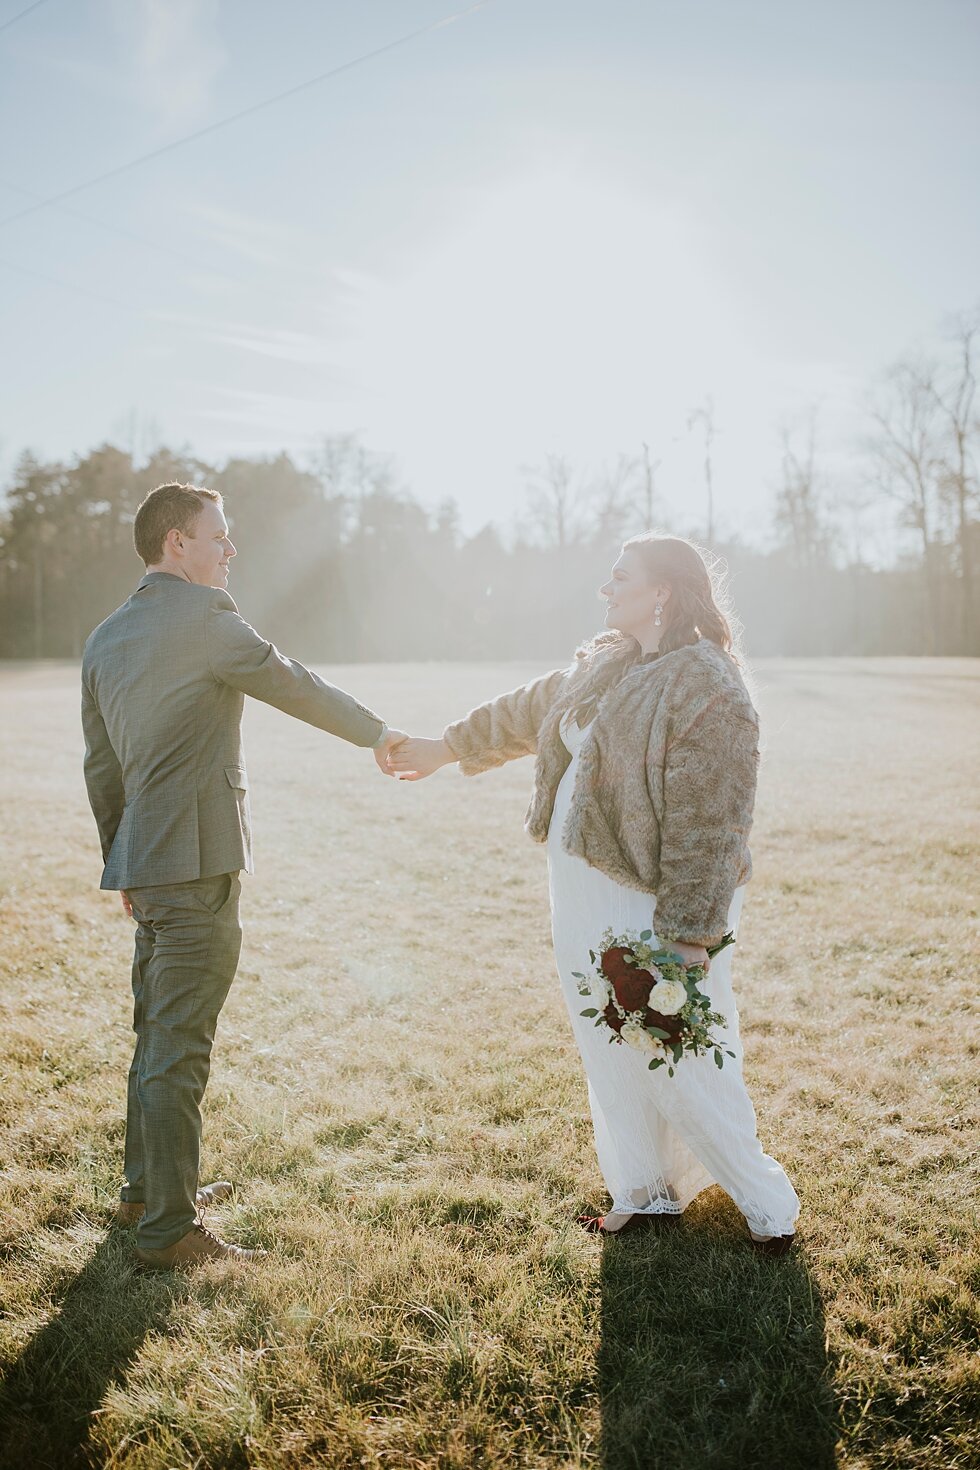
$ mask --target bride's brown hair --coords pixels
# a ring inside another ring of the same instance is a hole
[[[696,643],[703,637],[712,641],[741,666],[738,628],[725,590],[723,569],[719,560],[687,539],[652,531],[632,537],[622,547],[639,551],[650,584],[667,584],[672,591],[663,608],[663,629],[656,657]],[[639,641],[631,635],[615,630],[598,633],[575,652],[580,665],[566,697],[573,716],[582,727],[592,719],[603,695],[645,657]]]

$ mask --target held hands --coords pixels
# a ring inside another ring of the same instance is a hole
[[[385,740],[381,745],[374,747],[372,752],[375,760],[382,773],[388,776],[394,776],[395,772],[389,768],[387,763],[388,757],[395,747],[408,739],[404,731],[389,729]]]
[[[431,774],[442,765],[455,761],[456,757],[442,739],[426,739],[419,737],[409,737],[404,731],[389,729],[385,741],[373,749],[373,755],[380,770],[387,776],[398,779],[419,780]]]
[[[400,735],[388,753],[385,769],[387,773],[400,779],[412,781],[424,779],[444,765],[454,762],[457,758],[442,738],[432,739]]]

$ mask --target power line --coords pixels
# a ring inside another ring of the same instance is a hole
[[[62,201],[84,190],[111,179],[252,115],[281,101],[285,100],[436,30],[449,25],[485,7],[492,0],[478,0],[463,10],[457,11],[294,86],[117,166],[101,174],[44,199],[0,220],[0,228]]]
[[[34,3],[28,6],[0,25],[0,32],[5,30],[27,15],[41,6],[47,0],[34,0]]]

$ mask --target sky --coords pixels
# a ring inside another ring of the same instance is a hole
[[[765,540],[779,473],[781,425],[798,431],[814,407],[824,476],[836,495],[861,484],[865,397],[889,362],[934,343],[950,315],[980,304],[980,3],[958,0],[494,0],[470,9],[463,0],[304,0],[0,0],[0,480],[27,447],[42,457],[72,457],[108,440],[145,456],[157,443],[189,447],[209,462],[288,451],[304,465],[325,435],[357,431],[370,449],[395,456],[400,482],[428,506],[456,499],[464,531],[512,523],[526,508],[526,468],[565,454],[582,484],[647,443],[664,507],[692,531],[704,523],[703,437],[691,414],[710,398],[716,429],[713,454],[717,531]],[[224,127],[211,125],[330,71],[334,74]]]

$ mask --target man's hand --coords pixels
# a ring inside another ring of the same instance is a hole
[[[389,755],[387,763],[389,773],[405,780],[420,780],[432,774],[442,766],[454,762],[457,758],[444,739],[401,736],[396,746]]]
[[[131,903],[126,892],[121,890],[121,899],[123,908],[127,916],[132,919],[133,917],[133,912]]]
[[[395,747],[408,738],[405,732],[389,729],[383,743],[373,748],[373,755],[380,770],[387,776],[394,777],[395,773],[388,764],[388,757]]]

